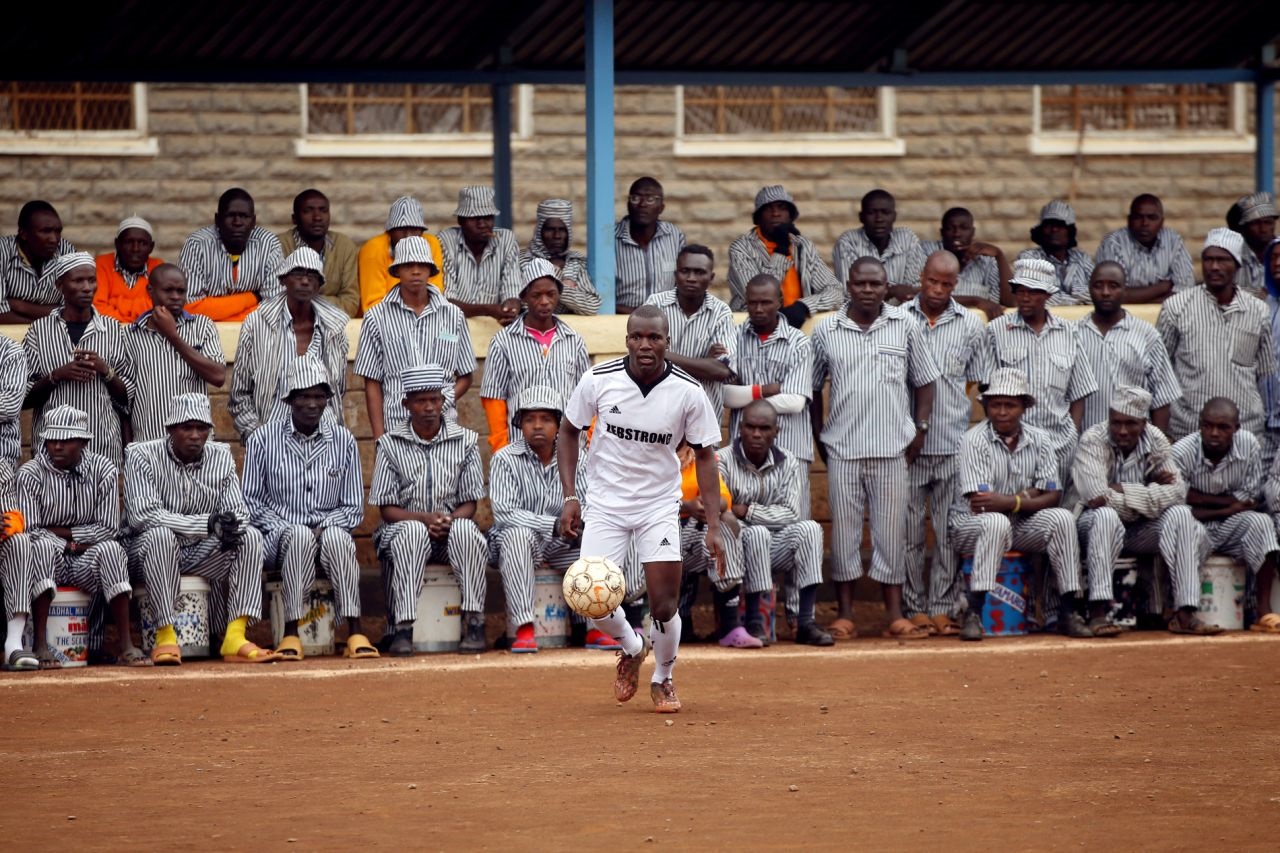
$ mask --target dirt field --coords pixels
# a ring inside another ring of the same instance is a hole
[[[611,698],[612,655],[578,651],[346,663],[334,659],[258,668],[206,663],[166,671],[105,668],[0,677],[3,734],[0,769],[9,792],[0,811],[0,835],[8,849],[302,849],[409,848],[649,849],[656,844],[688,848],[923,849],[1270,849],[1280,815],[1280,640],[1239,634],[1206,640],[1141,634],[1112,641],[990,640],[980,644],[862,640],[827,651],[782,645],[757,653],[698,646],[683,650],[677,674],[685,712],[668,718],[652,714],[646,686],[632,703],[619,707]]]

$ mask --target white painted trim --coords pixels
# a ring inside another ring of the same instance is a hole
[[[122,131],[14,131],[0,132],[0,155],[99,156],[156,156],[159,152],[158,139],[147,135],[148,125],[146,86],[136,82],[132,88],[135,122],[135,129]]]

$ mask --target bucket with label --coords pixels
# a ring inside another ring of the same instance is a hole
[[[568,646],[571,628],[571,612],[564,601],[563,586],[563,575],[555,572],[546,571],[534,574],[533,603],[535,638],[540,648],[562,648]],[[514,638],[516,627],[508,623],[507,632],[508,638]]]
[[[1213,555],[1205,560],[1200,569],[1201,592],[1199,608],[1199,617],[1208,624],[1215,624],[1227,630],[1242,630],[1244,626],[1245,567],[1229,556]]]
[[[456,652],[460,643],[461,621],[461,592],[448,565],[431,564],[426,567],[423,586],[418,597],[417,617],[413,627],[413,648],[420,652]]]
[[[1023,553],[1012,551],[1005,553],[996,577],[995,587],[987,593],[985,609],[982,618],[984,632],[991,636],[1020,636],[1028,633],[1026,613],[1029,603],[1027,598],[1028,574],[1027,565]],[[973,556],[964,556],[961,568],[967,588],[971,579]]]
[[[335,651],[335,610],[332,586],[327,580],[317,579],[310,590],[303,597],[303,615],[298,621],[298,633],[304,657],[333,655]],[[284,628],[286,623],[282,582],[266,583],[265,589],[270,597],[269,610],[274,645],[278,647],[284,635]]]
[[[182,576],[180,580],[174,607],[174,626],[183,659],[206,658],[210,656],[210,635],[209,598],[211,590],[209,582],[202,578],[194,576]],[[148,602],[148,591],[141,587],[134,590],[133,596],[138,605],[142,650],[149,653],[155,644],[156,627]]]
[[[89,595],[74,587],[58,587],[49,607],[46,631],[46,639],[54,657],[66,668],[87,666],[90,611],[91,600]]]

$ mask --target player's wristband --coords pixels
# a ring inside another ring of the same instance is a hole
[[[580,504],[580,499],[575,495],[569,495],[564,497],[563,501],[566,503],[572,501]]]
[[[762,392],[760,384],[756,384],[751,386],[753,400],[758,400],[762,399]]]

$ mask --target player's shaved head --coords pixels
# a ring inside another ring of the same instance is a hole
[[[743,410],[741,419],[738,426],[738,438],[743,454],[756,465],[763,464],[770,454],[779,431],[777,413],[771,404],[763,399],[750,402]]]
[[[744,422],[749,421],[753,423],[770,426],[777,423],[778,415],[776,409],[765,399],[751,401],[743,410],[743,416]]]
[[[926,261],[925,269],[930,270],[937,274],[953,274],[958,275],[960,271],[959,261],[951,251],[939,250],[930,254]]]
[[[644,304],[639,306],[628,316],[627,329],[628,334],[633,333],[636,320],[643,320],[656,321],[660,326],[663,334],[669,334],[669,325],[663,312],[656,305]]]

